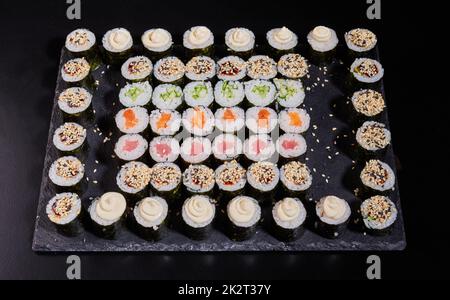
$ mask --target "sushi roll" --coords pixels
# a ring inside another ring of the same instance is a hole
[[[66,62],[63,66],[61,70],[61,75],[63,80],[70,85],[75,86],[85,86],[91,88],[93,87],[93,81],[90,76],[90,72],[91,68],[87,60],[83,57],[84,58],[78,58],[72,59]]]
[[[122,133],[127,134],[133,134],[140,133],[144,132],[147,128],[149,123],[149,116],[146,109],[142,107],[132,107],[130,108],[123,109],[118,112],[115,117],[116,126]]]
[[[313,59],[317,62],[322,63],[330,63],[332,59],[335,54],[337,45],[339,41],[336,32],[332,29],[325,26],[317,26],[307,35],[307,39],[311,50]]]
[[[359,55],[364,54],[375,48],[377,41],[377,37],[374,33],[367,29],[357,28],[345,33],[345,41],[350,52],[353,57],[358,57]]]
[[[236,159],[242,154],[243,150],[243,144],[240,138],[232,134],[221,134],[216,136],[212,144],[212,150],[213,154],[217,161],[221,163],[225,161],[228,161]]]
[[[130,58],[123,63],[121,69],[121,74],[127,81],[132,82],[143,82],[147,80],[152,72],[153,66],[152,62],[147,57],[143,56],[136,56]]]
[[[252,132],[258,134],[268,134],[272,132],[276,127],[278,123],[278,116],[276,112],[272,109],[267,107],[250,107],[246,112],[246,127]]]
[[[253,135],[246,139],[244,143],[244,153],[247,159],[251,162],[258,162],[268,160],[274,155],[276,150],[273,142],[269,135],[265,134],[261,134],[257,135]]]
[[[381,161],[372,159],[368,161],[362,171],[361,170],[360,178],[364,188],[363,193],[372,194],[374,193],[381,194],[379,193],[386,194],[393,190],[396,181],[394,173],[390,166],[385,163]]]
[[[207,27],[203,26],[195,26],[186,31],[183,36],[183,45],[187,53],[186,57],[192,57],[196,56],[201,55],[211,56],[213,54],[214,42],[214,36],[212,32]]]
[[[83,88],[77,87],[73,87],[64,90],[59,94],[58,99],[58,106],[64,115],[64,119],[69,120],[75,120],[80,118],[89,119],[92,115],[90,110],[91,106],[92,98],[92,94]]]
[[[281,158],[283,158],[286,162],[295,159],[299,160],[299,157],[305,154],[307,150],[307,146],[306,141],[301,135],[297,134],[288,134],[281,135],[276,142],[276,149]]]
[[[280,172],[280,180],[282,183],[285,190],[288,195],[304,195],[307,190],[311,187],[313,178],[310,170],[307,165],[297,161],[291,161],[281,167]]]
[[[211,58],[206,56],[196,56],[189,60],[186,65],[186,76],[189,80],[196,81],[204,81],[212,79],[216,74],[216,65],[215,61]]]
[[[150,125],[151,129],[155,134],[160,135],[167,135],[172,136],[179,132],[181,125],[181,117],[180,113],[174,110],[164,109],[153,110],[150,114]]]
[[[302,235],[304,231],[303,226],[305,222],[307,214],[306,210],[301,201],[297,198],[285,198],[275,204],[272,210],[272,215],[274,222],[274,233],[277,238],[282,241],[292,241],[296,239]]]
[[[393,225],[397,219],[398,212],[396,207],[394,203],[387,197],[383,196],[373,196],[363,202],[360,209],[362,217],[366,230],[371,234],[378,236],[389,234]]]
[[[200,195],[195,195],[187,199],[186,199],[182,207],[182,214],[181,212],[185,232],[187,236],[194,240],[202,240],[206,239],[209,235],[215,215],[216,209],[212,199],[206,196]]]
[[[230,107],[239,105],[243,100],[245,96],[244,88],[243,84],[237,81],[233,81],[221,80],[215,85],[214,94],[215,100],[218,105],[222,107]]]
[[[213,103],[214,99],[214,94],[212,86],[210,82],[195,81],[186,85],[183,92],[185,101],[188,106],[192,107],[199,106],[203,106],[208,107]]]
[[[121,228],[122,221],[125,217],[127,205],[125,197],[122,194],[114,192],[108,192],[97,198],[93,201],[88,209],[91,221],[92,228],[95,234],[103,238],[109,239],[113,239],[116,233]]]
[[[274,83],[276,86],[278,91],[277,94],[276,99],[279,105],[285,108],[295,108],[301,105],[305,98],[305,94],[304,90],[303,85],[300,81],[296,80],[282,79],[274,79]]]
[[[131,200],[137,200],[137,197],[146,195],[144,192],[152,178],[152,169],[142,162],[133,161],[123,165],[120,169],[116,177],[116,183],[120,190],[130,196]]]
[[[364,156],[369,157],[373,157],[383,152],[389,145],[391,141],[391,135],[390,131],[386,128],[385,124],[380,123],[371,121],[367,121],[356,131],[356,140],[359,147],[360,152],[362,152]]]
[[[181,182],[182,174],[180,168],[176,165],[172,163],[158,163],[153,166],[152,171],[152,175],[150,181],[151,186],[156,193],[166,199],[176,199],[179,194]]]
[[[82,206],[80,197],[74,193],[61,193],[51,198],[46,207],[46,213],[50,221],[55,225],[59,232],[69,236],[75,236],[81,232],[83,228],[82,223]]]
[[[180,146],[178,140],[172,137],[166,136],[160,136],[154,138],[150,143],[149,150],[152,160],[158,163],[167,162],[173,163],[178,159],[180,152]]]
[[[212,194],[215,184],[215,175],[214,170],[204,165],[191,165],[183,172],[183,184],[188,192],[194,194]]]
[[[212,133],[214,129],[215,120],[213,114],[211,110],[205,107],[201,106],[197,106],[195,107],[186,109],[183,114],[182,119],[182,123],[185,130],[192,134],[196,136],[206,136]]]
[[[180,153],[181,157],[186,164],[196,164],[205,162],[210,156],[212,151],[212,146],[210,141],[208,138],[196,137],[190,137],[185,139],[181,145],[181,149]]]
[[[244,110],[238,107],[228,107],[224,108],[216,109],[215,118],[215,126],[221,131],[227,133],[236,133],[240,131],[244,127],[245,123],[245,114]]]
[[[54,185],[60,190],[72,190],[72,191],[81,189],[80,184],[84,176],[85,171],[84,166],[79,159],[73,156],[64,156],[54,161],[50,167],[49,172],[49,178]]]
[[[110,64],[119,65],[123,63],[130,55],[132,51],[133,39],[130,33],[127,29],[121,28],[115,28],[106,32],[102,40],[103,47],[105,51],[106,60]]]
[[[225,43],[227,47],[229,52],[233,55],[240,56],[238,57],[246,58],[250,57],[254,49],[255,45],[255,36],[253,32],[249,29],[240,27],[236,27],[228,30],[225,35]]]
[[[258,106],[263,107],[271,105],[275,99],[276,93],[277,91],[275,85],[269,81],[263,80],[250,80],[244,84],[245,86],[245,96],[249,103],[253,106]]]
[[[161,59],[156,62],[154,69],[154,76],[158,82],[162,83],[181,84],[185,73],[185,66],[183,62],[179,58],[172,56],[166,57]]]
[[[53,138],[53,143],[56,148],[60,151],[64,153],[74,154],[80,152],[86,140],[86,129],[80,125],[76,123],[65,123],[56,129]]]
[[[120,90],[119,95],[119,100],[121,104],[125,107],[144,106],[148,105],[151,99],[153,90],[149,82],[145,81],[146,82],[140,82],[136,83],[128,84]]]
[[[247,75],[252,79],[259,79],[266,80],[273,79],[277,74],[277,65],[275,61],[271,58],[267,56],[261,55],[253,56],[247,61]]]
[[[348,222],[351,215],[351,209],[347,201],[339,198],[335,196],[328,196],[321,199],[316,205],[316,214],[319,219],[316,224],[316,227],[320,234],[326,238],[331,239],[335,239],[342,235],[346,231]]]
[[[372,59],[366,58],[357,58],[353,63],[350,68],[352,76],[353,76],[353,80],[356,80],[358,86],[359,85],[375,84],[383,78],[384,74],[384,70],[381,64],[377,61]]]
[[[310,117],[308,113],[303,109],[292,108],[288,108],[280,112],[279,119],[280,129],[286,133],[299,134],[306,132],[310,126]]]
[[[257,226],[261,218],[261,208],[257,201],[253,198],[245,196],[237,196],[230,201],[227,206],[227,214],[229,222],[229,226],[228,230],[230,239],[234,241],[244,241],[249,239],[255,234]]]
[[[221,59],[217,62],[217,76],[219,80],[223,80],[232,81],[242,80],[247,74],[247,63],[242,59],[236,56],[228,56]]]
[[[75,30],[71,32],[67,35],[65,43],[65,47],[73,56],[78,58],[85,57],[88,61],[90,65],[92,70],[97,69],[101,62],[97,49],[96,40],[95,34],[89,30],[80,28]]]
[[[167,202],[163,198],[155,196],[156,197],[148,197],[143,199],[136,204],[133,210],[133,217],[138,235],[147,240],[155,240],[153,241],[161,240],[164,235],[165,231],[165,226],[164,224],[168,215],[168,206]]]
[[[308,63],[304,57],[299,54],[290,53],[292,54],[287,54],[282,56],[278,62],[277,67],[278,72],[284,77],[290,79],[300,79],[306,76],[309,71],[309,67]]]
[[[250,194],[255,196],[258,200],[262,202],[267,200],[269,201],[273,201],[274,194],[280,178],[280,174],[279,170],[275,164],[270,162],[258,162],[251,165],[250,166],[247,171],[247,179],[250,189]]]
[[[152,101],[153,105],[159,109],[170,109],[174,110],[179,109],[183,102],[183,94],[182,89],[178,86],[170,84],[161,84],[156,87],[153,93],[152,97]]]
[[[215,180],[220,191],[218,196],[224,196],[229,199],[238,195],[242,193],[245,187],[247,181],[246,176],[246,171],[237,161],[233,160],[229,162],[226,162],[218,167],[215,172]]]
[[[356,119],[372,119],[376,118],[380,116],[384,110],[386,106],[384,98],[382,94],[374,90],[364,89],[354,93],[351,99],[354,110],[356,113]]]
[[[278,28],[274,28],[267,32],[266,36],[268,43],[271,48],[271,51],[275,57],[279,57],[287,53],[294,52],[296,47],[298,43],[298,39],[297,35],[287,28],[283,26],[284,27]]]
[[[124,161],[131,161],[140,159],[146,152],[148,148],[148,143],[141,135],[137,134],[128,134],[121,136],[118,140],[115,145],[114,152],[118,158]]]
[[[141,37],[141,41],[144,47],[147,51],[150,58],[156,60],[169,55],[171,51],[173,44],[172,36],[167,30],[160,28],[153,28],[155,29],[150,29],[144,32]]]

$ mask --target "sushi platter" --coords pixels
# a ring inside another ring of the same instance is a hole
[[[285,27],[272,29],[260,36],[245,28],[233,28],[217,37],[205,26],[195,26],[184,32],[182,44],[174,44],[170,33],[162,28],[150,29],[137,38],[124,28],[111,29],[98,41],[94,33],[86,29],[78,29],[68,34],[62,51],[51,119],[32,248],[38,252],[120,252],[333,251],[400,251],[406,247],[404,225],[397,180],[396,164],[387,114],[389,103],[385,98],[382,79],[384,70],[378,56],[377,36],[369,30],[358,28],[341,34],[323,26],[317,26],[304,38]]]

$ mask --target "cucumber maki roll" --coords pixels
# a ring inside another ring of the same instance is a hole
[[[200,195],[195,195],[187,199],[186,199],[182,207],[182,218],[186,235],[194,240],[202,240],[208,238],[212,225],[215,215],[216,209],[212,199],[206,196]]]
[[[84,176],[85,171],[84,166],[79,159],[73,156],[64,156],[54,161],[50,167],[49,172],[49,178],[59,189],[74,190],[79,190],[80,186],[79,185]]]
[[[50,221],[55,225],[59,232],[69,236],[74,236],[80,233],[83,227],[81,221],[82,215],[81,217],[82,207],[81,200],[77,194],[73,193],[61,193],[53,197],[48,203],[46,207],[46,213]]]
[[[292,54],[287,54],[282,56],[278,62],[277,67],[279,73],[284,77],[290,79],[300,79],[304,77],[308,74],[309,70],[309,65],[305,58],[299,54],[290,53]]]
[[[365,123],[356,131],[356,140],[361,152],[368,157],[373,157],[381,152],[386,149],[389,145],[391,141],[391,134],[384,124],[376,122],[370,121]]]
[[[125,197],[119,193],[113,192],[108,192],[97,198],[93,201],[88,209],[94,233],[100,237],[108,239],[113,239],[116,233],[119,229],[125,216],[127,205]]]
[[[189,60],[186,65],[186,74],[185,74],[187,78],[193,81],[204,81],[212,79],[216,73],[216,65],[215,61],[211,58],[206,56],[196,56]]]
[[[390,166],[385,163],[381,161],[372,159],[367,162],[365,166],[361,172],[360,177],[362,183],[367,193],[387,193],[393,189],[395,184],[395,175],[393,171]]]
[[[213,54],[214,42],[214,36],[212,32],[207,27],[203,26],[195,26],[186,31],[183,36],[183,45],[187,51],[187,57],[192,57],[196,56],[201,55],[211,56]]]
[[[180,152],[180,146],[178,140],[172,137],[166,136],[158,136],[153,139],[150,143],[149,151],[151,157],[155,162],[160,163],[165,162],[169,162],[173,163],[178,159]]]
[[[136,83],[128,84],[120,90],[119,95],[119,100],[122,105],[126,107],[143,106],[148,105],[151,99],[153,90],[149,82],[145,81],[146,82],[140,82]]]
[[[266,80],[273,79],[277,74],[277,65],[275,61],[271,58],[267,56],[261,55],[253,56],[247,61],[247,75],[252,79],[259,79]]]
[[[85,143],[86,139],[86,129],[80,125],[76,123],[65,123],[56,129],[53,138],[53,143],[56,148],[61,151],[65,153],[70,153],[74,154],[80,151]]]
[[[307,39],[309,44],[312,51],[313,56],[317,61],[322,62],[329,62],[332,58],[336,51],[335,51],[339,41],[336,32],[332,29],[325,26],[317,26],[307,35]]]
[[[277,238],[283,241],[292,241],[296,239],[302,235],[304,231],[303,225],[304,225],[306,219],[307,213],[305,208],[299,199],[295,198],[285,198],[275,204],[272,210],[272,215],[274,222],[274,233]]]
[[[366,53],[375,48],[377,42],[377,38],[375,34],[367,29],[357,28],[345,33],[345,39],[347,46],[351,52],[352,56],[358,56],[358,54]]]
[[[150,114],[150,125],[151,129],[155,134],[160,135],[167,135],[172,136],[179,132],[181,125],[181,117],[180,113],[174,110],[164,109],[159,109],[157,110],[153,110]]]
[[[147,128],[149,123],[149,116],[146,109],[142,107],[132,107],[130,108],[123,109],[118,112],[115,117],[116,126],[122,133],[127,134],[133,134],[140,133],[144,132]]]
[[[279,117],[279,121],[280,129],[286,133],[299,134],[306,132],[310,126],[310,117],[306,110],[302,109],[293,108],[289,108],[280,112]]]
[[[146,140],[142,136],[138,134],[128,134],[121,136],[118,140],[115,145],[114,152],[118,158],[124,161],[131,161],[140,159],[146,152],[148,148],[148,144]]]
[[[206,136],[212,133],[214,129],[215,120],[213,114],[211,110],[205,107],[199,106],[195,106],[197,107],[189,108],[184,111],[182,119],[183,126],[185,130],[192,134],[196,136]]]
[[[227,133],[235,133],[239,131],[244,127],[245,123],[245,114],[244,110],[238,107],[229,107],[225,108],[221,108],[216,110],[215,117],[215,126],[221,131]]]
[[[240,138],[232,134],[221,134],[216,136],[212,144],[212,150],[213,154],[217,161],[221,163],[225,161],[228,161],[236,159],[243,153],[243,144]]]
[[[276,112],[272,109],[267,107],[250,107],[246,112],[246,127],[252,132],[258,134],[268,134],[272,132],[276,127],[278,123],[278,116]]]
[[[300,81],[296,80],[284,79],[274,79],[274,83],[276,86],[278,91],[277,94],[276,99],[279,105],[285,108],[295,108],[301,105],[305,98],[305,94],[304,90],[303,85]]]
[[[277,91],[275,85],[269,81],[263,80],[252,80],[245,83],[245,94],[246,98],[251,105],[263,107],[271,105],[275,99],[276,93]]]
[[[226,162],[218,167],[215,172],[215,180],[220,191],[218,195],[225,195],[228,199],[236,196],[243,192],[247,181],[246,176],[246,171],[237,161],[233,160],[229,162]]]
[[[236,27],[228,30],[225,35],[225,43],[228,49],[227,50],[232,54],[244,58],[250,57],[254,49],[255,45],[255,36],[253,32],[249,29],[240,27]]]
[[[74,87],[63,90],[58,97],[58,106],[64,115],[64,119],[69,120],[74,120],[80,118],[88,119],[89,117],[92,99],[92,94],[85,89],[80,87]]]
[[[222,107],[230,107],[239,105],[243,101],[245,94],[243,84],[237,81],[233,81],[221,80],[215,85],[214,94],[215,99],[217,104]]]
[[[251,195],[254,195],[258,200],[262,202],[267,200],[269,201],[273,201],[274,194],[280,178],[280,174],[279,170],[275,164],[270,162],[257,162],[251,165],[250,166],[247,171],[247,180],[251,189],[250,188]]]
[[[169,55],[173,45],[172,37],[170,33],[166,30],[161,28],[148,29],[150,30],[145,31],[141,37],[141,41],[144,47],[147,51],[150,58],[155,59],[159,59],[165,56]]]
[[[90,74],[91,67],[87,60],[83,57],[84,58],[78,58],[72,59],[66,62],[63,66],[61,70],[61,75],[63,80],[67,83],[73,86],[82,86],[93,87],[92,77],[91,79]]]
[[[312,186],[313,177],[309,168],[307,165],[297,161],[291,161],[281,167],[280,172],[280,180],[282,183],[285,190],[288,195],[304,195],[307,190]]]
[[[89,61],[92,70],[96,69],[100,64],[101,62],[97,52],[96,42],[96,38],[94,33],[86,29],[76,29],[68,34],[66,38],[65,45],[66,49],[75,57],[79,58],[84,57]]]
[[[210,156],[212,151],[212,146],[210,141],[208,138],[196,137],[190,137],[185,139],[181,145],[181,152],[180,154],[183,160],[187,164],[196,164],[205,162]]]
[[[355,92],[351,98],[353,107],[356,114],[357,119],[370,119],[375,118],[381,115],[385,108],[386,107],[384,98],[382,94],[376,91],[368,89],[366,89]]]
[[[267,32],[266,36],[268,43],[271,48],[271,51],[275,57],[279,57],[284,54],[294,52],[296,47],[298,43],[298,39],[297,35],[287,28],[283,26],[284,27],[278,28],[274,28]]]
[[[213,103],[214,99],[214,94],[212,86],[210,82],[195,81],[186,85],[183,92],[184,94],[184,99],[187,105],[191,107],[199,106],[203,106],[208,107]]]
[[[222,80],[233,81],[242,80],[247,74],[247,66],[246,62],[242,59],[236,56],[228,56],[221,59],[217,62],[217,75],[218,79]]]
[[[194,194],[211,194],[214,188],[215,184],[215,177],[214,170],[204,165],[191,165],[183,172],[183,184],[188,192]]]
[[[176,199],[179,194],[182,175],[180,168],[176,165],[172,163],[158,163],[153,166],[152,170],[152,174],[151,178],[150,183],[153,189],[158,195],[167,199]]]
[[[331,239],[335,239],[344,234],[346,230],[349,219],[351,215],[351,210],[348,202],[335,196],[328,196],[321,199],[316,205],[316,214],[320,220],[316,223],[316,227],[320,234],[326,238]]]
[[[179,58],[172,56],[166,57],[161,59],[156,62],[154,69],[154,77],[161,83],[181,84],[185,73],[185,66],[183,62]]]
[[[121,191],[129,195],[131,200],[137,200],[138,196],[142,196],[146,193],[144,192],[152,178],[152,169],[142,162],[133,161],[123,165],[120,169],[117,175],[116,180],[117,185]]]
[[[142,82],[147,80],[152,72],[153,66],[152,62],[147,57],[143,56],[136,56],[130,58],[123,63],[121,67],[121,73],[124,78],[128,81],[133,82]]]
[[[229,221],[229,228],[228,230],[230,239],[236,241],[242,241],[250,239],[254,235],[256,231],[257,226],[261,218],[261,208],[257,201],[251,197],[243,196],[237,196],[230,201],[227,206],[227,214]]]
[[[165,231],[165,227],[164,223],[168,215],[168,206],[167,202],[163,198],[155,196],[156,197],[148,197],[143,199],[136,204],[133,210],[133,217],[135,222],[136,228],[138,235],[147,240],[161,240],[164,235]]]
[[[170,109],[175,110],[179,108],[183,102],[183,94],[182,89],[178,86],[170,84],[161,84],[156,87],[153,93],[152,97],[152,101],[153,105],[159,109]]]
[[[276,149],[279,154],[283,159],[288,160],[297,159],[301,156],[305,154],[307,150],[307,146],[306,141],[301,135],[295,134],[285,134],[280,136],[276,142]]]
[[[397,219],[398,212],[396,207],[394,203],[388,198],[383,196],[375,196],[368,199],[363,202],[360,209],[364,224],[369,233],[378,236],[389,234],[393,225]]]
[[[353,78],[360,84],[374,84],[378,82],[383,78],[384,74],[384,70],[381,64],[377,61],[372,59],[366,58],[357,58],[353,63],[350,68]]]
[[[127,29],[121,28],[115,28],[106,32],[102,40],[103,47],[105,51],[106,60],[110,64],[118,65],[123,63],[130,55],[132,51],[133,39],[130,33]]]

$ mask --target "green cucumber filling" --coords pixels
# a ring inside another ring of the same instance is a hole
[[[279,85],[278,98],[281,99],[285,100],[292,97],[298,92],[296,88],[288,85],[286,84],[281,84]]]
[[[208,90],[206,86],[207,85],[201,84],[195,86],[191,93],[193,99],[197,100],[202,98],[206,97]]]
[[[223,96],[229,99],[234,98],[234,91],[239,89],[236,83],[231,83],[227,81],[224,81],[222,86],[221,91]]]
[[[268,94],[270,91],[270,87],[266,85],[255,85],[252,89],[252,91],[253,93],[258,95],[262,98],[266,98]]]
[[[165,92],[161,93],[160,96],[164,101],[172,100],[176,98],[180,98],[182,95],[180,91],[175,87],[168,87]]]
[[[136,101],[139,96],[144,92],[141,88],[137,87],[131,87],[125,94],[125,96],[130,97],[132,101]]]

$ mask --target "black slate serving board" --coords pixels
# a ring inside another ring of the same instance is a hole
[[[278,240],[268,231],[271,215],[271,204],[263,204],[263,217],[256,234],[248,241],[236,242],[229,239],[219,224],[213,228],[211,236],[202,242],[189,239],[176,225],[170,227],[168,234],[160,241],[155,242],[142,239],[124,225],[113,240],[99,238],[86,229],[77,237],[70,237],[60,234],[48,219],[45,213],[46,204],[55,194],[54,186],[47,177],[50,164],[60,156],[52,143],[52,137],[55,129],[63,123],[62,116],[57,105],[57,97],[67,86],[58,73],[55,96],[45,159],[32,249],[38,252],[89,252],[214,251],[218,252],[229,251],[396,251],[405,249],[406,244],[398,184],[390,196],[399,210],[398,219],[394,226],[390,235],[382,237],[369,236],[361,229],[358,211],[361,200],[354,195],[354,189],[358,187],[358,170],[363,162],[353,156],[354,132],[358,128],[349,124],[350,94],[344,86],[349,71],[346,63],[340,59],[346,56],[339,51],[337,58],[325,68],[311,65],[310,74],[303,82],[306,89],[306,98],[303,106],[311,115],[311,126],[308,132],[304,134],[308,147],[305,161],[313,172],[313,183],[310,193],[303,202],[308,211],[305,234],[293,242],[285,243]],[[87,125],[89,150],[85,161],[85,177],[86,187],[81,195],[84,207],[88,207],[93,198],[109,191],[119,191],[114,181],[120,164],[112,157],[114,144],[119,136],[115,130],[114,115],[121,107],[118,97],[120,88],[125,84],[119,69],[102,64],[93,74],[94,79],[98,81],[98,88],[94,91],[93,104],[95,119]],[[352,208],[352,216],[347,232],[336,240],[325,239],[316,233],[315,225],[314,202],[327,195],[335,195],[349,201]],[[396,171],[395,156],[392,147],[390,147],[382,159]],[[65,47],[61,52],[60,67],[71,57]],[[216,53],[217,57],[225,56],[225,50],[220,47]],[[381,120],[389,128],[386,111]],[[300,49],[298,52],[309,58],[307,49]],[[172,212],[169,218],[176,219],[182,217]],[[257,47],[258,53],[264,54],[264,47]],[[377,50],[373,52],[372,57],[378,58]],[[182,55],[182,51],[177,47],[177,54]],[[380,91],[384,93],[384,88],[381,83]],[[135,49],[138,54],[142,49]]]

